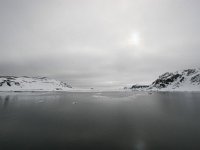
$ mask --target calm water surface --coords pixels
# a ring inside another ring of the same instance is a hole
[[[151,94],[136,92],[126,92],[76,93],[48,92],[38,92],[34,93],[0,93],[0,150],[63,150],[200,150],[200,93],[170,93],[160,92]]]

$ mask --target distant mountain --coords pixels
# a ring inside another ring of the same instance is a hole
[[[186,70],[178,71],[171,73],[172,72],[167,72],[159,76],[151,85],[145,86],[141,85],[140,87],[139,85],[130,87],[130,89],[135,90],[145,90],[150,91],[148,90],[159,91],[200,91],[200,69],[188,69]]]
[[[6,76],[0,76],[0,91],[67,91],[71,89],[72,87],[69,85],[63,82],[57,80],[51,79],[49,79],[45,77],[30,77],[22,76],[24,77]]]
[[[141,90],[149,88],[149,85],[142,85],[137,84],[133,85],[129,88],[132,89],[136,89],[134,90],[138,89],[136,90]],[[129,89],[126,87],[124,87],[124,89]]]

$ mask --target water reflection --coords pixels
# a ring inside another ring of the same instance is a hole
[[[146,150],[146,143],[142,140],[136,140],[135,149],[136,150]]]
[[[5,98],[3,106],[4,106],[5,109],[8,105],[10,100],[10,96],[7,95]]]
[[[6,150],[19,149],[21,150],[26,149],[64,149],[77,150],[81,149],[110,150],[112,149],[117,150],[165,150],[179,149],[183,150],[192,149],[198,149],[200,136],[200,106],[200,93],[154,93],[149,95],[140,93],[102,93],[99,94],[95,93],[26,93],[8,94],[0,95],[0,149]],[[93,96],[95,95],[102,95],[100,96]]]
[[[171,93],[165,92],[167,93],[157,93],[153,99],[155,99],[157,104],[159,104],[160,110],[161,111],[162,111],[166,114],[173,116],[193,117],[197,116],[199,113],[200,108],[199,93],[185,93],[181,92]]]
[[[1,104],[3,108],[7,108],[11,99],[11,96],[7,95],[5,96],[0,96],[0,104]]]

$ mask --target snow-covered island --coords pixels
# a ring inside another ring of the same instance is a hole
[[[72,89],[73,88],[69,85],[63,82],[53,79],[49,79],[45,77],[30,77],[22,76],[24,77],[6,76],[0,76],[0,91],[68,91]]]
[[[134,85],[124,89],[128,89],[140,91],[200,91],[200,70],[199,68],[197,69],[189,69],[180,71],[172,72],[174,73],[168,72],[167,72],[159,76],[152,84],[148,85]]]

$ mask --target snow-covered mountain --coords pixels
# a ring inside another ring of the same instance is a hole
[[[45,77],[30,77],[22,76],[24,77],[6,76],[0,76],[0,91],[67,91],[71,89],[72,87],[69,85],[63,82],[57,80],[51,79],[49,79]]]
[[[147,90],[147,91],[151,90],[156,91],[200,91],[200,69],[188,69],[186,70],[178,71],[171,73],[172,72],[167,72],[159,76],[151,85],[147,86],[133,86],[129,89],[138,90]]]

